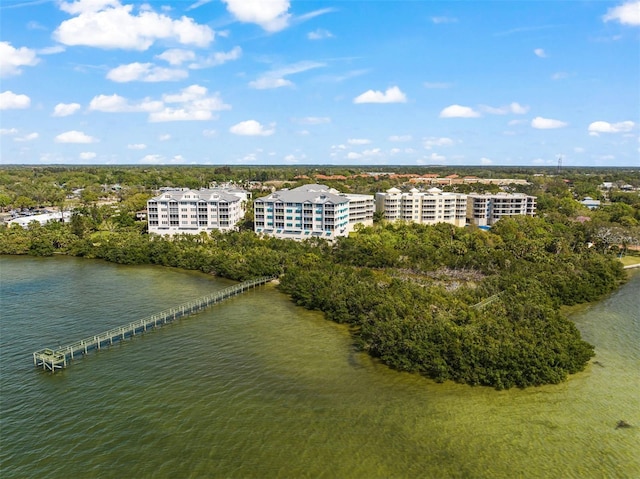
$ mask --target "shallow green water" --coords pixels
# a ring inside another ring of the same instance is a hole
[[[295,306],[271,285],[218,304],[205,312],[78,360],[63,372],[52,375],[34,369],[30,353],[45,346],[57,346],[201,296],[231,283],[200,274],[158,267],[129,267],[72,258],[34,258],[0,257],[0,414],[0,475],[4,478],[118,477],[155,478],[227,477],[238,478],[379,478],[450,477],[481,478],[640,478],[640,274],[609,298],[573,317],[586,339],[596,345],[598,365],[593,365],[564,384],[523,390],[498,391],[453,384],[436,384],[421,377],[392,371],[353,349],[347,330]],[[620,418],[637,426],[629,429],[614,429]]]

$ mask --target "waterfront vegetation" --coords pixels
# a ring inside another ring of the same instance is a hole
[[[640,203],[637,192],[603,191],[597,187],[604,179],[639,185],[639,172],[574,173],[569,179],[552,176],[540,178],[527,171],[489,171],[492,177],[525,177],[532,182],[517,189],[538,196],[539,216],[504,218],[489,232],[472,227],[458,228],[443,223],[433,226],[380,222],[331,243],[319,239],[302,242],[257,237],[251,230],[251,217],[247,219],[241,232],[180,235],[170,239],[146,234],[145,222],[135,222],[135,211],[141,208],[153,189],[166,184],[192,187],[207,186],[209,181],[280,179],[294,184],[299,172],[290,168],[274,169],[155,169],[63,168],[38,171],[54,191],[80,187],[93,192],[79,197],[70,223],[31,224],[30,228],[0,226],[0,254],[29,254],[39,256],[66,254],[127,264],[155,264],[201,271],[238,281],[260,276],[279,276],[281,290],[303,307],[323,311],[328,319],[351,326],[355,344],[394,369],[419,373],[438,381],[452,380],[473,385],[488,385],[499,389],[556,383],[583,369],[593,354],[593,346],[582,340],[576,326],[560,313],[560,307],[597,300],[617,287],[625,278],[619,256],[639,240]],[[41,205],[47,188],[35,188],[31,168],[0,171],[0,196],[7,208],[29,201]],[[393,183],[391,179],[362,178],[348,185],[348,189],[371,193]],[[575,198],[577,188],[580,196],[600,197],[608,203],[596,211],[588,211]],[[98,198],[116,194],[116,205],[99,205]],[[104,185],[117,180],[120,190],[106,192]],[[51,204],[65,204],[60,194],[49,199]]]

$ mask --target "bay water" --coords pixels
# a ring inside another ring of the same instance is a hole
[[[224,288],[234,283],[195,272],[152,266],[127,266],[67,257],[41,258],[0,256],[0,477],[10,478],[432,478],[640,478],[640,274],[636,274],[621,289],[599,303],[582,308],[572,316],[585,339],[596,346],[596,356],[587,369],[559,385],[503,391],[450,383],[438,384],[416,375],[392,371],[353,347],[348,328],[324,320],[322,314],[297,307],[273,285],[264,286],[214,306],[205,311],[73,361],[67,369],[51,374],[33,367],[32,351],[72,342]],[[620,419],[635,427],[615,429]]]

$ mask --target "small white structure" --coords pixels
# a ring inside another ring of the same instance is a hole
[[[585,197],[580,203],[585,206],[591,210],[598,208],[601,204],[600,200],[596,200],[590,197]]]
[[[8,225],[17,224],[24,228],[28,228],[29,224],[34,221],[35,221],[43,225],[50,222],[61,222],[66,223],[70,222],[71,218],[71,211],[63,211],[62,213],[58,212],[26,216],[22,216],[11,220],[7,222]]]
[[[164,189],[160,195],[151,199],[147,202],[148,222],[149,233],[169,236],[180,233],[195,234],[214,230],[227,231],[235,229],[238,222],[244,217],[248,195],[246,191],[239,189],[211,189],[191,190],[182,188],[172,190]]]

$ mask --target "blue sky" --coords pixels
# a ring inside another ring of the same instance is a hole
[[[128,0],[2,0],[0,7],[0,164],[206,164],[467,165],[555,165],[560,154],[565,166],[640,166],[640,1],[360,1],[214,0],[133,2]]]

